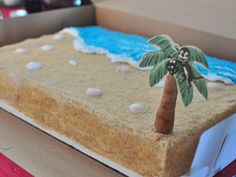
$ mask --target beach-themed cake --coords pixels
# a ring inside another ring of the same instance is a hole
[[[204,95],[199,92],[197,87],[193,87],[192,104],[185,107],[179,93],[176,103],[174,128],[172,133],[166,134],[159,133],[154,130],[154,123],[157,107],[160,103],[165,83],[165,76],[152,88],[148,85],[150,69],[145,67],[139,67],[141,58],[147,53],[160,50],[157,46],[148,44],[147,39],[140,36],[111,31],[100,27],[76,27],[68,28],[53,35],[48,35],[35,39],[29,39],[20,43],[0,48],[0,96],[2,104],[10,105],[27,117],[26,121],[39,125],[42,129],[56,132],[72,141],[93,152],[95,156],[109,159],[110,164],[118,164],[124,168],[133,172],[130,176],[163,177],[175,177],[183,175],[189,170],[201,132],[236,112],[236,64],[205,55],[205,59],[208,64],[208,69],[198,64],[193,64],[205,79],[208,90],[208,101],[203,100]]]

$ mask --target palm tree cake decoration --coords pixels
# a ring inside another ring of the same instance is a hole
[[[194,65],[195,62],[201,65],[206,68],[208,68],[208,64],[204,56],[204,53],[198,48],[194,46],[180,46],[173,41],[169,36],[165,35],[158,35],[148,40],[148,42],[152,45],[156,46],[160,48],[160,50],[145,53],[141,58],[139,65],[141,68],[146,67],[152,67],[149,77],[149,83],[151,87],[157,84],[165,77],[166,79],[161,101],[158,109],[156,114],[155,123],[155,130],[160,133],[166,134],[171,133],[174,125],[175,109],[178,91],[180,92],[183,102],[186,108],[191,102],[193,97],[193,87],[194,85],[206,101],[208,97],[208,93],[205,79],[204,78]]]

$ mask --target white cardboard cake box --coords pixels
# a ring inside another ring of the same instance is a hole
[[[191,168],[189,175],[191,177],[210,177],[214,175],[232,162],[236,159],[236,122],[236,114],[235,114],[220,122],[214,126],[207,130],[201,135],[200,139]]]
[[[236,51],[232,49],[236,46],[236,36],[227,33],[232,24],[230,19],[219,18],[217,23],[226,26],[218,31],[211,31],[211,28],[206,26],[207,22],[211,21],[211,14],[207,15],[203,11],[204,19],[202,23],[198,22],[200,29],[191,28],[191,21],[195,19],[188,18],[184,19],[180,12],[185,11],[186,0],[179,3],[171,1],[167,1],[163,4],[161,0],[152,0],[148,3],[143,0],[124,0],[120,1],[110,0],[94,0],[93,4],[80,7],[69,8],[44,12],[30,15],[23,17],[8,20],[0,21],[0,45],[5,45],[21,41],[25,39],[38,37],[44,34],[54,33],[68,26],[77,26],[100,25],[112,29],[130,33],[134,33],[143,35],[147,37],[162,33],[166,33],[174,37],[180,44],[191,43],[198,46],[211,55],[235,60]],[[235,144],[236,146],[236,130],[235,126],[236,120],[236,113],[230,117],[219,123],[202,134],[190,171],[188,175],[192,177],[210,177],[233,161],[236,157]],[[134,172],[130,171],[115,163],[97,155],[87,149],[52,131],[39,127],[40,129],[73,146],[81,151],[114,168],[129,176],[140,176]],[[0,107],[35,126],[38,127],[31,119],[18,112],[2,101]],[[196,9],[200,11],[205,4],[200,1],[196,2],[191,1],[187,8]],[[172,10],[172,14],[163,15],[157,16],[154,12],[164,8],[168,7]],[[233,11],[228,9],[227,13],[233,18]],[[231,3],[225,3],[223,7],[231,7]],[[28,25],[32,26],[31,30],[24,30]],[[205,1],[209,5],[215,5],[209,1]],[[214,11],[214,13],[221,15],[220,12]],[[181,22],[177,18],[182,18]]]
[[[54,33],[68,26],[75,26],[100,25],[112,29],[125,32],[138,34],[149,37],[159,34],[167,34],[171,36],[180,44],[192,44],[198,46],[209,55],[236,61],[236,37],[235,28],[236,30],[235,16],[236,6],[233,0],[225,2],[218,0],[214,1],[208,0],[183,0],[179,1],[163,0],[151,0],[147,1],[143,0],[92,0],[93,4],[80,7],[68,8],[29,15],[21,18],[0,21],[0,46],[21,41],[27,38],[38,37],[44,34]],[[32,30],[26,30],[29,24]]]

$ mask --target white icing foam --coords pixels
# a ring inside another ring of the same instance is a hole
[[[222,82],[226,84],[233,84],[233,82],[229,79],[222,77],[219,76],[215,74],[207,74],[209,75],[204,75],[204,78],[208,80],[214,82],[218,82],[216,81]]]
[[[130,73],[131,72],[131,68],[128,66],[121,65],[117,66],[116,72],[126,73]]]
[[[94,97],[98,97],[102,95],[102,90],[98,88],[89,88],[86,90],[86,94],[89,96]]]
[[[44,66],[40,63],[36,62],[31,62],[27,64],[26,67],[28,70],[37,70],[42,68]]]
[[[129,108],[130,111],[136,113],[140,113],[145,111],[145,106],[141,103],[134,103],[130,105]]]
[[[90,45],[85,44],[84,39],[80,37],[79,32],[72,28],[67,28],[63,30],[62,31],[62,32],[67,33],[75,37],[73,44],[74,45],[74,49],[81,52],[89,54],[103,54],[111,60],[111,62],[124,62],[128,63],[137,68],[140,68],[138,67],[139,63],[136,61],[135,61],[131,58],[126,56],[120,55],[115,55],[111,53],[107,50],[106,49],[97,47]]]
[[[111,60],[111,62],[123,62],[131,64],[132,66],[141,70],[150,70],[151,68],[152,67],[144,68],[139,68],[139,62],[134,60],[132,58],[125,55],[118,55],[110,53],[109,51],[103,48],[95,47],[97,46],[88,45],[84,42],[83,38],[80,36],[79,31],[74,28],[70,27],[72,28],[67,28],[63,30],[62,31],[62,32],[71,34],[71,35],[75,37],[74,44],[74,49],[81,52],[91,54],[103,54]],[[228,79],[225,77],[219,76],[215,74],[209,74],[204,76],[207,80],[212,81],[218,81],[223,82],[227,84],[233,84],[232,80]],[[233,76],[234,77],[233,75],[225,74],[231,77]],[[232,69],[228,68],[229,71],[233,71]],[[220,69],[220,67],[217,68]]]
[[[89,46],[85,44],[83,39],[79,37],[78,37],[74,40],[73,44],[74,42],[74,49],[81,52],[89,54],[105,54],[108,52],[104,49],[93,46]]]
[[[43,45],[41,48],[43,51],[51,51],[55,49],[55,46],[48,44]]]
[[[218,84],[213,82],[208,82],[207,85],[208,88],[211,89],[219,90],[223,88]]]
[[[233,73],[236,73],[236,71],[228,67],[224,66],[225,67],[219,66],[212,66],[210,67],[215,68],[219,70],[226,70]]]
[[[225,72],[217,72],[220,74],[225,75],[223,76],[228,76],[232,78],[236,79],[236,74],[233,74]]]
[[[116,55],[112,54],[107,51],[106,56],[107,57],[112,60],[110,61],[113,62],[122,62],[127,63],[131,65],[136,68],[137,68],[141,69],[139,68],[139,64],[136,60],[135,62],[131,57],[128,57],[124,55]]]
[[[28,50],[25,48],[17,48],[15,52],[21,54],[23,54],[27,52]]]
[[[70,65],[77,66],[78,64],[79,63],[75,60],[69,60],[69,62],[68,62]]]
[[[54,34],[53,38],[55,39],[53,40],[64,40],[65,39],[65,35],[63,33],[59,32],[59,33]]]
[[[71,27],[67,27],[69,28],[66,28],[62,30],[61,29],[61,33],[67,33],[71,35],[76,38],[78,36],[78,32],[75,28]]]

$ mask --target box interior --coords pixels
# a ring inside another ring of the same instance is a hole
[[[68,26],[80,26],[99,25],[114,30],[122,31],[122,32],[139,34],[148,37],[158,34],[167,34],[173,37],[179,44],[190,44],[195,45],[203,49],[206,54],[233,61],[236,61],[236,51],[234,50],[236,45],[236,36],[234,30],[236,26],[234,15],[235,10],[233,0],[226,3],[219,0],[213,2],[209,0],[205,1],[184,0],[180,2],[178,1],[174,2],[169,0],[151,0],[147,2],[143,0],[123,0],[119,1],[113,0],[93,0],[92,4],[79,7],[69,8],[62,9],[33,14],[23,17],[15,18],[8,20],[0,21],[0,46],[15,43],[25,39],[38,37],[44,34],[49,34],[54,33]],[[224,10],[224,14],[220,13]]]

